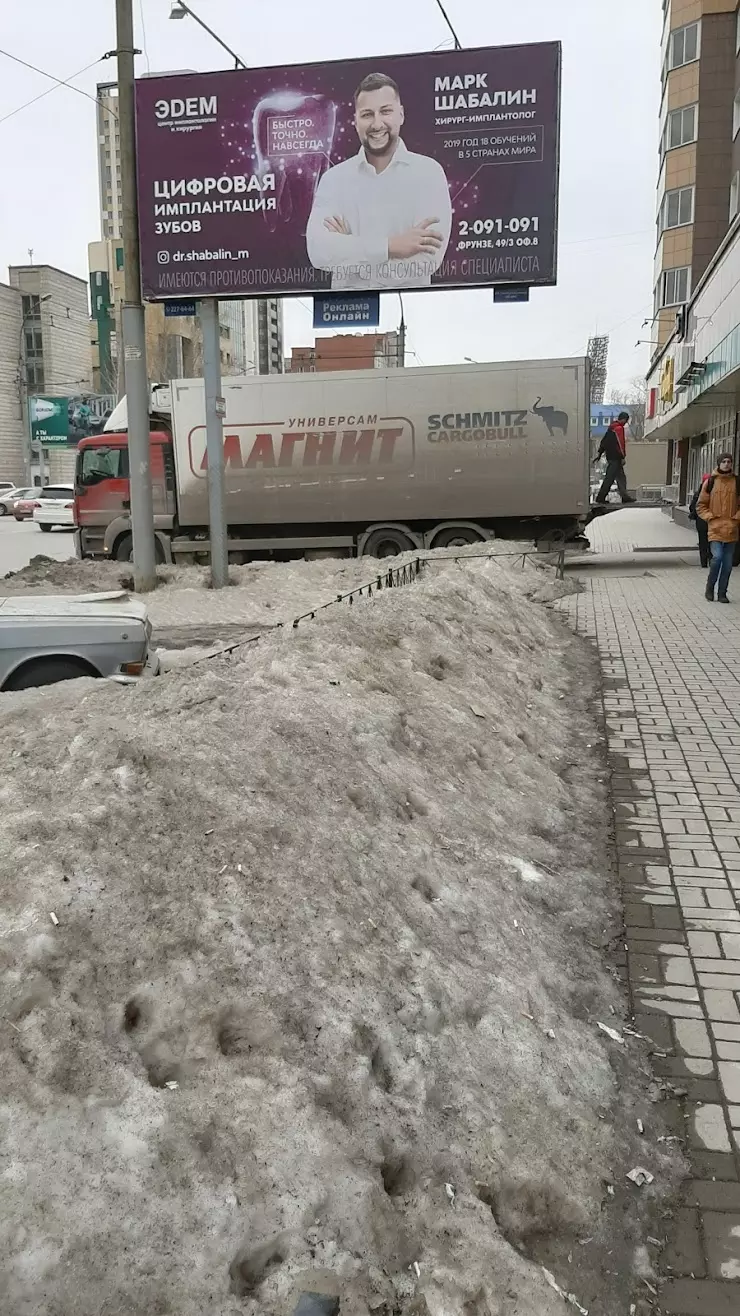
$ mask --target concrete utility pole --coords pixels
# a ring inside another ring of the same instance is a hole
[[[203,342],[203,366],[206,422],[211,580],[214,589],[228,585],[228,558],[227,527],[225,517],[225,467],[223,429],[225,406],[222,389],[218,300],[199,301],[199,313]]]
[[[155,545],[150,457],[149,394],[146,358],[145,320],[141,294],[141,285],[136,168],[134,91],[134,50],[132,0],[116,0],[116,41],[122,197],[124,268],[124,300],[122,314],[122,330],[127,406],[134,577],[136,592],[148,592],[156,588]]]

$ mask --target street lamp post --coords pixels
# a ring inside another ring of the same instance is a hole
[[[192,18],[234,59],[236,68],[243,68],[247,67],[238,55],[207,25],[203,19],[182,0],[173,0],[170,16],[170,20],[180,20],[188,16]]]
[[[141,283],[136,172],[134,89],[134,56],[132,0],[116,0],[116,42],[123,220],[122,231],[124,254],[124,297],[122,313],[123,352],[125,375],[130,478],[134,579],[136,592],[148,592],[156,588],[156,559],[150,454],[149,392],[146,357],[145,319]]]

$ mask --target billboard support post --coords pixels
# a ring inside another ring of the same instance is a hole
[[[211,579],[212,588],[222,588],[228,584],[228,560],[227,529],[225,517],[225,471],[223,429],[224,401],[222,395],[219,318],[217,301],[208,299],[199,302],[199,316],[203,340],[203,368],[205,397]]]
[[[147,369],[144,309],[141,297],[141,283],[136,172],[134,89],[134,53],[132,0],[116,0],[116,18],[118,98],[122,195],[122,228],[124,255],[124,302],[122,312],[122,331],[127,405],[134,579],[136,592],[149,592],[156,588],[155,544],[150,454],[149,397]]]

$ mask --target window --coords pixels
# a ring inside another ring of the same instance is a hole
[[[699,51],[700,23],[697,21],[677,29],[670,34],[668,52],[668,67],[669,71],[683,66],[698,59]]]
[[[42,355],[43,351],[43,344],[42,333],[40,329],[26,329],[25,336],[26,353],[27,357],[38,357]]]
[[[22,298],[22,314],[24,320],[36,318],[40,318],[40,295],[24,295]]]
[[[78,478],[81,484],[88,486],[95,484],[105,479],[127,479],[129,474],[127,448],[88,448],[83,451],[81,464],[78,468]]]
[[[124,252],[122,247],[116,247],[115,254],[115,262],[117,270],[122,270],[124,265]]]
[[[693,223],[694,215],[694,186],[666,191],[661,209],[661,231]]]
[[[44,369],[42,360],[37,362],[28,362],[26,368],[26,377],[27,387],[29,392],[44,392]]]
[[[697,112],[698,106],[696,104],[670,112],[667,117],[664,130],[662,146],[663,151],[677,148],[696,141],[697,133]]]
[[[740,210],[740,172],[737,172],[732,180],[730,192],[730,223],[736,218]]]
[[[689,266],[664,270],[662,278],[662,294],[661,305],[665,307],[683,304],[688,300],[690,272]]]
[[[733,138],[735,138],[740,130],[740,90],[735,97],[733,107]]]

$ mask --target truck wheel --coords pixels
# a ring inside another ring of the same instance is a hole
[[[43,658],[29,663],[11,677],[3,689],[9,691],[18,691],[82,677],[98,677],[99,673],[86,663],[78,659],[62,656]]]
[[[401,530],[394,527],[379,527],[371,532],[366,541],[363,550],[363,556],[381,559],[413,551],[417,547],[410,536]]]
[[[432,549],[438,549],[467,546],[478,543],[485,542],[483,535],[469,527],[462,527],[456,528],[452,527],[440,532],[432,542]]]
[[[129,562],[133,561],[133,539],[132,534],[128,533],[123,536],[117,543],[115,553],[115,560],[121,562]],[[155,561],[159,564],[164,562],[164,554],[159,541],[155,536]]]

